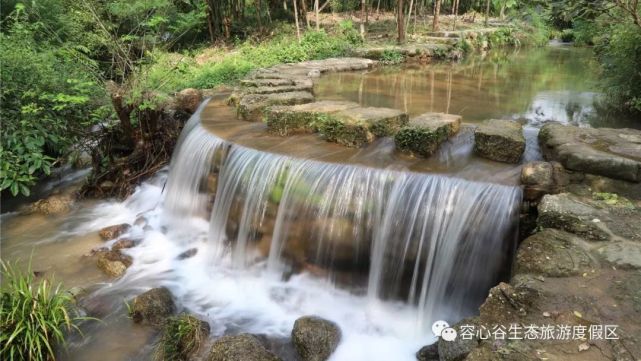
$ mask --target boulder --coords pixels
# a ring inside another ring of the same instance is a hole
[[[416,359],[419,361],[439,361],[438,345],[437,341],[436,343],[422,347],[416,354]]]
[[[183,314],[178,316],[168,318],[164,326],[161,338],[156,347],[155,360],[190,360],[193,354],[197,354],[207,339],[210,332],[210,327],[208,323],[190,315]]]
[[[182,110],[189,113],[194,113],[204,98],[201,91],[197,89],[192,88],[188,88],[179,92],[175,95],[176,107],[177,109]]]
[[[618,241],[620,242],[609,242],[605,245],[597,250],[598,253],[605,262],[619,269],[641,269],[641,244],[636,242]]]
[[[111,277],[119,277],[123,275],[128,267],[130,267],[133,262],[131,257],[120,252],[120,250],[112,250],[110,251],[98,251],[97,254],[98,258],[97,263],[98,268],[102,270],[106,274]]]
[[[470,318],[462,320],[451,327],[457,331],[457,337],[452,341],[447,341],[440,337],[438,343],[438,349],[439,359],[442,361],[464,361],[468,354],[474,350],[479,345],[479,339],[474,335],[468,338],[466,337],[461,337],[462,326],[473,326],[476,330],[478,327],[478,318]]]
[[[484,325],[495,325],[497,324],[508,325],[512,323],[520,323],[530,310],[533,303],[538,300],[536,291],[526,287],[514,287],[506,283],[502,282],[490,289],[488,296],[479,309],[479,322]]]
[[[167,318],[173,314],[176,310],[176,309],[171,292],[165,287],[161,287],[157,288],[153,288],[146,292],[134,298],[131,305],[130,314],[132,320],[136,323],[148,324],[154,326],[160,326],[164,324]]]
[[[264,120],[267,125],[269,130],[282,136],[299,133],[314,132],[314,124],[327,115],[351,108],[359,107],[358,103],[346,101],[338,101],[324,100],[305,104],[290,106],[273,106],[265,109],[264,114]]]
[[[268,106],[277,105],[293,105],[314,102],[314,97],[309,91],[295,91],[293,92],[289,92],[266,94],[249,94],[242,96],[238,102],[237,111],[239,116],[248,121],[257,121],[261,119],[263,110]]]
[[[31,205],[29,209],[30,212],[43,214],[44,215],[60,215],[66,213],[71,209],[73,202],[73,198],[69,196],[65,195],[53,195],[47,198],[39,200]]]
[[[251,79],[244,79],[240,81],[241,85],[248,87],[269,87],[290,86],[295,85],[294,80],[290,79],[277,78],[273,79],[255,79],[249,78]]]
[[[492,119],[484,122],[479,125],[475,132],[475,138],[474,151],[480,156],[492,160],[509,163],[518,163],[525,149],[525,140],[522,129],[522,125],[518,122],[507,120]]]
[[[592,259],[585,245],[585,241],[576,236],[566,232],[553,229],[546,229],[533,235],[524,240],[518,248],[516,260],[515,273],[529,273],[551,277],[565,277],[573,275],[578,275],[595,269],[599,266]]]
[[[566,187],[569,183],[569,176],[560,163],[556,162],[533,161],[524,165],[521,172],[521,182],[524,186],[524,198],[527,200],[537,200],[546,194],[553,194],[558,193]]]
[[[138,242],[134,240],[129,238],[124,238],[117,241],[112,245],[111,249],[113,250],[117,250],[135,247],[137,243]]]
[[[341,338],[341,332],[338,326],[333,322],[314,316],[305,316],[296,320],[292,332],[292,341],[299,355],[303,361],[323,361],[328,359],[337,347]]]
[[[407,126],[402,128],[394,137],[396,148],[402,151],[425,157],[432,155],[437,149],[440,144],[459,131],[462,117],[458,115],[439,113],[425,113],[410,120]]]
[[[105,240],[105,241],[117,238],[123,234],[129,231],[131,227],[128,223],[123,223],[121,224],[114,225],[103,228],[99,231],[99,235],[101,239]]]
[[[322,137],[327,140],[351,147],[359,147],[371,142],[377,137],[392,136],[408,122],[408,118],[407,114],[399,110],[388,108],[364,107],[357,107],[344,110],[332,114],[317,122],[316,128]]]
[[[554,123],[544,125],[539,134],[539,141],[542,153],[546,159],[559,161],[567,169],[619,179],[635,182],[641,182],[641,130],[625,129],[591,128],[582,128]]]
[[[250,334],[241,334],[232,336],[224,336],[218,339],[214,342],[206,359],[208,361],[280,361],[280,358],[276,356],[265,348],[256,337]]]

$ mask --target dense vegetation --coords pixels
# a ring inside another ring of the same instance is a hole
[[[18,272],[14,266],[4,263],[0,264],[3,284],[0,300],[0,360],[25,360],[42,361],[56,359],[57,347],[64,346],[65,334],[77,329],[77,323],[83,319],[75,313],[72,295],[62,290],[60,285],[55,286],[48,280],[35,281],[32,273],[29,269],[24,273]]]
[[[190,87],[203,89],[233,83],[253,69],[274,64],[344,55],[353,45],[364,41],[370,20],[385,12],[395,12],[396,21],[387,31],[397,32],[396,40],[402,42],[406,32],[415,32],[416,16],[431,16],[431,29],[439,29],[438,14],[462,14],[487,20],[489,16],[525,19],[530,42],[543,43],[549,39],[551,26],[559,29],[562,38],[584,44],[593,44],[603,67],[603,86],[611,104],[621,111],[641,112],[641,62],[639,12],[633,0],[593,1],[564,0],[552,3],[538,0],[519,2],[512,0],[234,0],[162,0],[140,1],[112,0],[53,0],[24,2],[9,0],[0,9],[1,116],[3,129],[0,145],[0,191],[27,194],[38,178],[49,173],[52,167],[73,159],[83,153],[91,154],[94,171],[91,182],[96,185],[124,178],[132,182],[151,172],[168,159],[177,129],[158,135],[159,125],[173,117],[170,99],[175,92]],[[519,40],[513,33],[496,33],[488,42],[508,45]],[[322,22],[323,18],[342,11],[352,20]],[[96,192],[95,186],[88,194],[124,195],[131,190],[118,187],[105,193]],[[389,63],[401,62],[403,58],[390,51],[383,59]]]

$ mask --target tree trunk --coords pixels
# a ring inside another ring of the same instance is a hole
[[[411,20],[412,10],[414,6],[414,0],[410,0],[410,2],[408,12],[408,16],[405,29],[409,29],[410,22]]]
[[[398,38],[398,43],[401,44],[405,42],[404,16],[403,1],[404,0],[398,0],[397,13]]]
[[[294,8],[295,22],[297,37],[299,43],[301,41],[301,37],[300,32],[298,15],[297,2],[299,0],[293,0]]]
[[[258,26],[260,32],[262,29],[262,25],[261,12],[262,8],[261,4],[261,0],[257,0],[256,6],[257,8]]]
[[[310,23],[309,19],[307,15],[307,9],[306,0],[301,0],[301,14],[305,19],[306,25],[309,30],[310,27]]]
[[[490,7],[490,0],[486,0],[485,20],[484,23],[485,26],[488,26],[489,17]]]
[[[361,4],[360,23],[360,35],[363,41],[364,39],[365,41],[365,9],[366,5],[365,4],[365,0],[361,0]]]
[[[318,31],[320,30],[319,19],[319,0],[315,0],[315,14],[316,30]]]
[[[434,11],[434,15],[432,27],[432,31],[438,31],[439,27],[439,17],[441,5],[441,1],[443,0],[435,0]]]

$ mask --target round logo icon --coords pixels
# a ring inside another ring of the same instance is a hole
[[[434,322],[432,326],[432,330],[434,335],[440,337],[443,330],[450,327],[450,324],[449,326],[448,322],[441,320]]]
[[[443,329],[441,333],[441,338],[446,341],[450,342],[455,340],[457,336],[457,331],[453,328],[450,327]]]

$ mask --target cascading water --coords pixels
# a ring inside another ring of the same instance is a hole
[[[369,305],[401,302],[413,310],[411,333],[416,336],[429,335],[429,326],[437,319],[456,321],[475,312],[490,287],[495,284],[509,263],[515,239],[520,188],[476,182],[442,176],[305,160],[256,150],[228,143],[196,124],[198,112],[184,133],[173,160],[165,193],[164,209],[173,217],[189,217],[201,214],[208,208],[211,192],[216,193],[210,216],[207,258],[214,267],[231,265],[227,272],[256,271],[267,282],[286,282],[292,275],[311,274],[329,289],[345,290]],[[217,179],[215,189],[203,186],[212,176]]]

